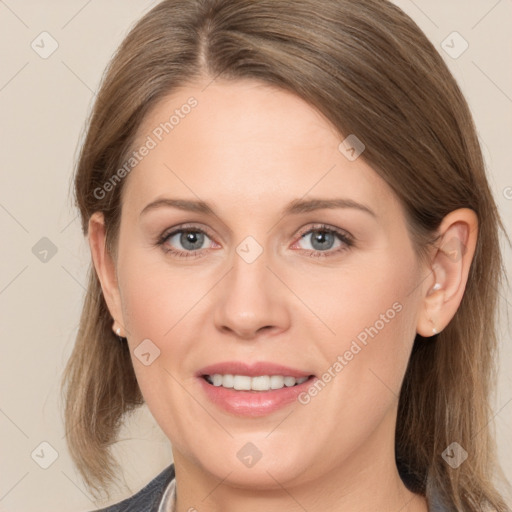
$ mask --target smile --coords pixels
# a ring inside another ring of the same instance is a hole
[[[205,375],[203,377],[206,381],[214,386],[241,391],[265,391],[278,390],[287,387],[291,387],[299,385],[308,380],[307,376],[296,378],[291,376],[273,375],[250,376],[244,375],[219,374]]]

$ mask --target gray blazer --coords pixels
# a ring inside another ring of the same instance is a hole
[[[131,497],[109,507],[101,509],[95,512],[158,512],[166,490],[171,483],[175,476],[174,464],[171,464],[152,480],[142,489]],[[427,486],[427,496],[429,504],[429,512],[451,512],[455,510],[443,504],[441,498],[434,489]]]
[[[98,510],[98,512],[158,512],[161,501],[168,486],[175,477],[174,464],[171,464],[152,480],[143,488],[131,497],[111,506]]]

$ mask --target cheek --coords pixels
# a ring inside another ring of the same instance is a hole
[[[399,346],[406,340],[410,341],[413,311],[411,299],[415,281],[414,260],[398,263],[389,255],[382,255],[378,263],[362,261],[351,267],[322,276],[314,280],[309,279],[303,286],[303,296],[311,310],[329,331],[325,335],[323,330],[318,342],[329,356],[334,360],[341,351],[349,350],[355,340],[360,346],[377,352],[391,349],[393,345]],[[321,330],[323,326],[317,321]]]
[[[199,331],[198,326],[203,325],[204,320],[199,318],[208,300],[207,293],[212,284],[210,280],[193,269],[177,269],[166,262],[164,257],[154,252],[150,255],[142,250],[125,251],[125,257],[119,261],[119,279],[125,324],[127,331],[133,365],[138,383],[145,400],[154,417],[166,433],[179,432],[180,428],[177,424],[178,412],[185,409],[187,396],[178,382],[186,384],[184,377],[189,378],[194,368],[191,362],[191,346],[194,340],[199,334],[194,335],[194,330]],[[148,352],[150,357],[140,357]]]
[[[341,453],[349,453],[356,446],[364,445],[376,427],[393,416],[415,335],[415,305],[409,294],[414,277],[388,264],[386,274],[377,269],[343,277],[332,282],[340,292],[330,294],[328,299],[317,294],[316,303],[323,318],[336,333],[322,336],[317,343],[325,362],[322,374],[317,377],[324,383],[318,386],[318,391],[310,388],[310,396],[303,396],[304,417],[322,418],[327,440],[325,444],[328,448],[323,454],[324,460],[335,465]]]
[[[204,296],[208,289],[206,282],[194,269],[178,269],[166,263],[165,256],[157,253],[157,248],[149,255],[141,251],[131,251],[130,256],[124,258],[119,267],[119,279],[122,284],[121,290],[125,323],[127,330],[132,336],[134,340],[148,338],[162,341],[172,336],[173,329],[183,320],[188,321],[188,315],[193,312],[194,307]]]
[[[330,383],[325,387],[330,387],[329,395],[335,407],[344,408],[344,415],[350,410],[361,417],[368,414],[366,407],[362,408],[361,403],[374,403],[381,409],[392,404],[399,392],[414,340],[416,327],[416,306],[413,292],[418,280],[414,257],[411,252],[405,255],[383,254],[378,263],[364,265],[358,271],[354,268],[330,280],[331,293],[309,294],[310,303],[331,330],[317,341],[325,363],[324,376]]]

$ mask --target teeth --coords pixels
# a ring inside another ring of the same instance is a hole
[[[253,377],[241,375],[221,374],[205,375],[207,381],[217,387],[223,387],[237,390],[254,391],[263,391],[276,390],[285,387],[291,387],[302,383],[306,381],[308,377],[295,378],[290,376],[286,376],[274,375],[270,376],[266,375]]]

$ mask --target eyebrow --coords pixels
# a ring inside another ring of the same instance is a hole
[[[291,201],[282,211],[282,216],[300,214],[322,209],[330,209],[347,208],[356,209],[371,215],[376,218],[377,216],[374,211],[367,206],[352,200],[343,198],[329,199],[314,198],[312,199],[296,199]],[[207,214],[214,214],[212,206],[205,201],[167,198],[162,198],[154,201],[145,206],[141,212],[140,216],[158,208],[167,207],[188,211]]]

